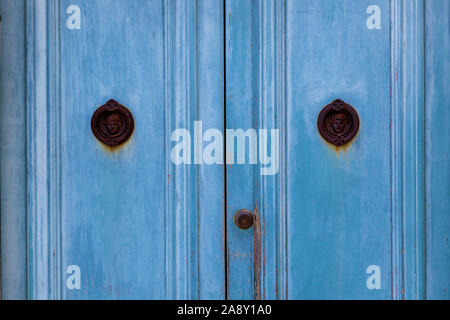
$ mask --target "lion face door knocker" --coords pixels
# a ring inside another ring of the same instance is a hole
[[[358,131],[359,127],[359,117],[356,111],[353,107],[341,100],[337,99],[324,107],[319,114],[317,123],[319,132],[326,141],[337,146],[342,146],[354,138]]]
[[[94,136],[101,142],[110,147],[115,147],[125,142],[131,135],[134,129],[134,120],[130,111],[124,106],[114,100],[110,100],[98,108],[94,113],[91,120],[91,126]]]

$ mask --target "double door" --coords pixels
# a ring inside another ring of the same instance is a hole
[[[19,47],[23,43],[23,57],[22,98],[8,89],[2,73],[2,131],[16,124],[3,119],[24,119],[24,137],[16,136],[21,153],[3,153],[2,182],[11,184],[7,165],[24,164],[23,180],[9,190],[22,196],[9,198],[2,187],[2,288],[4,297],[83,299],[394,299],[449,298],[450,267],[448,242],[449,218],[448,142],[450,135],[444,120],[448,117],[447,65],[441,61],[449,50],[448,1],[328,0],[302,1],[188,0],[63,0],[2,3],[3,39]],[[10,30],[22,21],[25,42],[7,38]],[[8,60],[14,55],[4,48],[2,67],[17,72]],[[10,103],[23,113],[6,109]]]

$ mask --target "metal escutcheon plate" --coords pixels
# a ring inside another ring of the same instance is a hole
[[[253,224],[253,213],[249,210],[245,209],[241,209],[235,214],[234,219],[235,224],[238,228],[243,229],[249,229]]]

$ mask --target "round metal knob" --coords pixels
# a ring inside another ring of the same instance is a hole
[[[235,224],[238,228],[243,229],[249,229],[253,224],[253,213],[250,211],[246,209],[241,209],[235,214],[234,219]]]

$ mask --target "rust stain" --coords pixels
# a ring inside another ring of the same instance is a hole
[[[254,225],[253,242],[253,249],[254,257],[253,261],[254,269],[254,300],[261,300],[261,281],[260,277],[261,271],[261,226],[259,213],[257,207],[255,207],[253,215],[254,220],[253,227]]]

